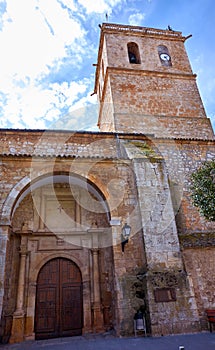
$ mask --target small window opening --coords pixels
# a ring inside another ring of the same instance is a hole
[[[139,49],[137,44],[133,42],[131,42],[127,44],[128,53],[129,61],[132,64],[140,64],[141,62],[140,63],[140,58]]]
[[[167,66],[172,66],[171,57],[169,51],[167,47],[163,45],[159,45],[157,48],[158,50],[158,54],[162,65]]]

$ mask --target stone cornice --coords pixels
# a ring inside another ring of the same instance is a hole
[[[179,239],[181,246],[183,249],[196,248],[215,247],[215,231],[213,232],[203,232],[205,233],[198,232],[190,234],[180,235],[179,234]]]
[[[127,35],[131,34],[131,35],[155,37],[159,37],[168,38],[168,40],[176,40],[185,41],[187,37],[182,37],[182,33],[183,32],[166,29],[159,29],[147,27],[135,26],[118,24],[110,23],[103,23],[101,27],[101,34],[110,33],[118,33]]]
[[[168,71],[145,70],[139,69],[130,68],[122,67],[109,67],[111,66],[107,67],[106,74],[110,74],[112,72],[117,72],[117,75],[120,71],[126,74],[130,73],[129,74],[145,76],[153,76],[157,77],[164,78],[168,77],[174,79],[193,79],[195,80],[197,76],[196,74],[185,73],[179,72],[180,73]]]

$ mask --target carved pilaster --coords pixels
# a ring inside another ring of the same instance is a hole
[[[17,296],[16,309],[15,313],[18,314],[23,314],[24,312],[24,303],[25,285],[25,279],[26,265],[26,261],[28,252],[27,252],[26,248],[21,246],[20,253],[20,267],[19,274],[18,287]]]
[[[93,322],[94,331],[98,332],[102,330],[103,328],[103,317],[102,310],[100,293],[99,272],[99,259],[98,255],[99,253],[99,249],[97,248],[93,248],[92,250],[91,248],[92,258],[92,264],[93,284],[93,302],[91,308],[92,308]]]
[[[10,225],[0,225],[0,250],[1,254],[0,267],[0,308],[0,316],[2,313],[3,302],[4,290],[4,281],[3,283],[5,276],[5,267],[6,255],[7,243],[9,239],[11,233],[11,229]]]
[[[20,253],[20,266],[19,271],[18,288],[17,292],[16,309],[13,315],[13,320],[11,334],[10,343],[12,343],[19,342],[24,340],[25,318],[24,302],[25,292],[26,269],[26,262],[28,253],[27,248],[27,235],[23,235],[21,240]]]

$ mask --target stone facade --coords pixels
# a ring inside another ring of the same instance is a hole
[[[184,45],[186,38],[182,36],[181,32],[164,31],[155,29],[114,25],[103,25],[101,35],[96,77],[95,90],[98,94],[100,102],[99,128],[103,131],[134,132],[148,134],[154,134],[159,137],[208,138],[214,138],[210,123],[206,116],[196,83],[196,76],[191,69]],[[135,42],[139,49],[140,63],[131,65],[128,58],[128,46],[129,42]],[[159,48],[162,44],[169,51],[172,63],[170,67],[161,64],[159,56]],[[114,113],[109,113],[111,109]]]
[[[38,323],[44,324],[44,337],[63,336],[61,313],[51,319],[42,314],[42,323],[38,319],[38,300],[45,305],[45,315],[53,303],[52,299],[39,300],[40,276],[42,269],[52,261],[72,262],[81,277],[80,319],[82,333],[113,331],[118,335],[133,335],[133,318],[138,309],[144,310],[147,326],[147,333],[154,335],[194,332],[208,329],[205,309],[214,307],[215,303],[212,279],[215,260],[215,224],[204,219],[192,204],[190,197],[190,176],[204,160],[214,159],[214,136],[210,121],[206,116],[184,46],[185,39],[180,33],[147,28],[103,24],[101,34],[95,83],[95,89],[100,103],[99,132],[80,132],[45,130],[0,130],[1,145],[0,166],[1,181],[0,186],[0,277],[0,311],[1,315],[0,334],[2,342],[16,342],[39,337]],[[139,47],[139,64],[129,63],[127,48],[129,42],[133,48]],[[167,48],[172,60],[164,64],[159,57],[158,47]],[[132,229],[127,243],[122,238],[122,229],[126,222]],[[48,331],[45,322],[59,323],[58,329]],[[74,271],[68,269],[68,281]],[[67,294],[74,285],[67,288],[65,284]],[[69,335],[74,334],[75,330],[71,329]],[[61,289],[61,284],[54,287]]]

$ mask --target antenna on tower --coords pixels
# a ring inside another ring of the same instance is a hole
[[[108,13],[105,14],[106,22],[108,22]]]

